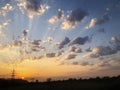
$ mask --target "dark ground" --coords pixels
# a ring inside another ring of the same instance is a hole
[[[118,77],[105,77],[101,78],[97,77],[98,78],[82,79],[71,79],[67,80],[55,81],[37,82],[34,82],[30,83],[24,80],[16,79],[13,80],[9,79],[10,80],[6,79],[8,80],[4,79],[0,79],[0,90],[120,90],[120,76],[116,76]]]

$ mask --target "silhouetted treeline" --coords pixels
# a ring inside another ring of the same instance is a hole
[[[4,88],[9,87],[21,86],[29,83],[28,82],[27,80],[17,79],[2,79],[1,77],[0,82],[0,87]]]
[[[18,80],[20,79],[14,80],[10,80],[0,79],[0,88],[1,86],[0,90],[120,90],[120,76],[115,76],[117,77],[104,77],[100,78],[100,77],[85,79],[75,79],[71,78],[67,80],[61,80],[53,81],[53,80],[49,78],[46,82],[38,82],[38,80],[35,81],[37,82],[28,82],[24,80]]]

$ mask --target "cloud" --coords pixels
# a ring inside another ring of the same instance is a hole
[[[82,52],[81,48],[78,48],[74,51],[77,53],[81,53]]]
[[[47,41],[49,42],[53,41],[53,37],[48,37]]]
[[[106,14],[101,17],[97,19],[95,18],[91,19],[91,20],[88,26],[85,27],[85,29],[88,29],[94,27],[96,25],[100,25],[105,23],[110,20],[110,16],[109,18],[108,14]]]
[[[5,7],[0,8],[0,13],[1,15],[6,16],[6,15],[8,12],[13,10],[14,9],[13,6],[8,3],[4,6]]]
[[[70,54],[66,56],[65,59],[68,60],[74,59],[76,56],[76,54]]]
[[[114,43],[120,43],[120,35],[116,36],[114,36],[111,38],[111,42]]]
[[[59,47],[57,48],[61,49],[65,46],[64,45],[68,44],[70,41],[71,40],[67,37],[65,37],[65,39],[59,43]]]
[[[101,56],[103,56],[115,54],[117,53],[117,50],[116,49],[109,46],[99,46],[97,47],[92,49],[92,52],[91,52],[84,56],[85,57],[97,58]]]
[[[72,62],[72,65],[79,65],[79,62]]]
[[[20,7],[20,11],[21,9],[23,13],[25,9],[26,13],[27,12],[29,18],[32,18],[37,15],[41,15],[45,13],[45,11],[49,9],[49,6],[45,4],[42,4],[42,0],[37,1],[39,0],[21,0],[19,1],[18,2],[18,6]]]
[[[60,9],[58,9],[58,14],[49,19],[48,22],[53,24],[54,23],[58,22],[59,21],[64,18],[64,11]]]
[[[116,58],[110,58],[112,57],[108,58],[107,60],[101,60],[97,65],[98,67],[105,68],[112,70],[120,70],[120,59]]]
[[[50,57],[55,57],[56,54],[54,53],[48,53],[47,52],[46,57],[52,58]]]
[[[58,54],[57,52],[55,56],[57,57],[61,56],[64,52],[63,50],[61,51],[58,52]]]
[[[100,33],[105,33],[106,32],[104,28],[103,28],[96,30]]]
[[[79,24],[79,23],[83,21],[88,14],[87,12],[80,9],[77,9],[73,11],[68,15],[67,16],[66,18],[65,16],[63,23],[62,21],[62,26],[60,27],[64,30],[72,29],[73,28]]]
[[[120,51],[120,35],[116,35],[118,36],[114,36],[111,38],[110,45],[111,43],[113,47],[118,51]]]
[[[70,47],[69,52],[80,53],[83,51],[79,48],[72,46],[74,47]]]
[[[7,20],[1,24],[0,25],[0,30],[2,30],[8,26],[10,22],[10,20]]]
[[[92,51],[90,47],[85,50],[87,52],[92,52]]]
[[[77,61],[73,62],[72,61],[72,65],[76,65],[87,66],[91,66],[95,64],[91,64],[91,63],[86,61],[85,63],[85,61],[81,62],[75,62]]]
[[[33,39],[32,44],[35,45],[39,46],[41,41],[42,40],[34,40]]]
[[[84,37],[78,37],[73,40],[70,44],[71,45],[77,44],[82,45],[83,45],[90,40],[88,36]]]
[[[23,30],[23,35],[26,37],[29,31],[30,30]]]
[[[86,61],[80,63],[81,66],[88,66],[89,64],[89,66],[94,65],[89,63],[90,62],[84,62]]]

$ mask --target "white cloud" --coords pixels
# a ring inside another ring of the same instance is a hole
[[[48,20],[49,23],[53,23],[52,24],[57,22],[64,18],[64,11],[60,9],[58,9],[58,14],[55,16],[54,16]]]
[[[91,19],[91,20],[88,26],[85,27],[85,29],[88,29],[94,27],[96,25],[100,25],[107,22],[110,18],[108,15],[109,14],[104,14],[103,16],[97,19],[98,18],[95,18]]]
[[[49,9],[50,7],[48,5],[39,3],[35,0],[19,0],[18,3],[18,5],[20,9],[23,13],[26,12],[27,12],[28,16],[28,17],[32,19],[33,17],[37,15],[41,15],[45,13],[45,11]]]
[[[13,6],[7,3],[5,6],[0,9],[0,13],[4,16],[6,16],[6,15],[8,12],[13,10]]]
[[[0,30],[2,30],[8,26],[10,22],[10,20],[7,20],[1,24],[0,25]]]
[[[80,9],[77,9],[73,11],[68,15],[66,16],[68,17],[65,17],[62,23],[61,28],[61,29],[66,30],[72,29],[76,27],[80,22],[84,21],[86,17],[88,14],[88,13]]]
[[[76,54],[70,54],[66,56],[65,59],[68,60],[74,59],[76,56]]]

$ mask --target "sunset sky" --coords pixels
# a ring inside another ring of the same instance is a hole
[[[75,77],[73,78],[84,77],[109,76],[120,75],[120,0],[0,0],[0,78],[7,78],[11,77],[11,73],[14,68],[16,77],[17,78],[36,78],[42,80],[50,77],[51,78],[61,79]]]

